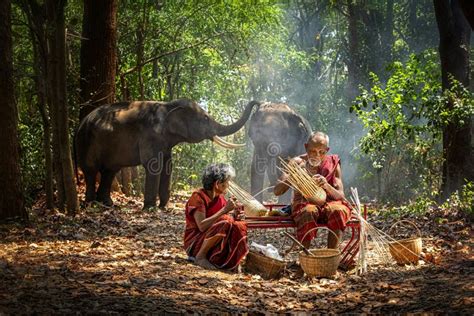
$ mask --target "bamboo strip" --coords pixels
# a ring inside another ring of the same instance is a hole
[[[236,197],[238,201],[242,203],[244,207],[244,212],[246,216],[265,216],[267,213],[267,209],[258,201],[251,195],[231,180],[229,183],[229,192]]]
[[[290,186],[301,193],[306,199],[311,198],[323,204],[326,199],[326,193],[323,188],[319,187],[311,176],[307,171],[298,165],[292,162],[288,163],[280,157],[280,161],[282,166],[281,170],[289,175],[288,180]]]

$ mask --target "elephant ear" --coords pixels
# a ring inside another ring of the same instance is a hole
[[[312,132],[312,129],[310,124],[306,119],[299,115],[298,116],[299,121],[298,126],[299,130],[301,131],[302,137],[306,137],[306,138],[310,136]]]
[[[160,103],[156,103],[152,105],[151,105],[146,117],[147,125],[152,128],[155,133],[158,134],[162,134],[164,130],[165,121],[166,117],[166,111],[165,107],[161,104]]]

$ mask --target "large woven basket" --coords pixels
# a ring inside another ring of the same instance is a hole
[[[310,251],[314,256],[310,256],[306,254],[302,251],[299,255],[299,261],[302,268],[305,273],[310,277],[329,277],[334,276],[336,272],[341,259],[341,254],[340,250],[336,249],[311,249]]]
[[[271,258],[263,255],[255,251],[250,250],[246,258],[246,268],[248,272],[258,274],[266,279],[271,279],[279,277],[283,271],[286,265],[286,262]]]
[[[311,198],[313,202],[314,201],[315,201],[317,205],[321,206],[322,205],[326,202],[327,196],[327,194],[325,190],[321,187],[317,187],[317,189],[313,196],[305,196],[305,198]]]
[[[299,261],[302,268],[306,275],[310,277],[330,277],[335,275],[341,259],[341,253],[339,249],[311,249],[310,252],[315,256],[311,256],[302,251],[299,254]],[[326,227],[317,227],[312,229],[308,230],[302,239],[304,240],[307,234],[314,230],[320,229],[324,229],[331,233],[335,235],[338,240],[339,245],[339,239],[337,235],[331,230]]]
[[[389,231],[389,234],[395,226],[399,223],[404,222],[408,223],[415,227],[418,233],[418,237],[414,237],[395,241],[389,243],[389,250],[392,256],[398,264],[417,264],[422,250],[422,243],[421,232],[417,226],[413,222],[406,220],[402,220],[393,224]]]

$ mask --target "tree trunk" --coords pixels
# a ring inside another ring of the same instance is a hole
[[[417,19],[418,1],[420,0],[407,0],[409,1],[408,8],[408,14],[407,29],[408,45],[411,49],[415,48],[419,47],[418,46],[415,39],[416,39],[416,34],[418,30],[417,27]],[[418,53],[418,49],[415,49],[415,52]]]
[[[362,80],[363,76],[362,77],[361,67],[362,63],[360,54],[358,24],[360,20],[359,7],[355,0],[348,0],[347,4],[348,12],[348,55],[347,59],[348,75],[348,80],[345,93],[347,99],[350,103],[354,100],[358,93],[358,87]]]
[[[45,170],[45,182],[44,182],[46,197],[46,207],[50,209],[54,207],[53,171],[52,155],[51,148],[51,130],[50,119],[47,107],[46,96],[46,88],[45,84],[46,72],[46,67],[44,57],[40,55],[40,50],[46,48],[40,44],[44,42],[44,36],[41,41],[37,41],[34,34],[31,34],[32,44],[33,42],[34,60],[35,83],[37,94],[37,106],[41,116],[43,125],[43,147]],[[44,21],[40,23],[40,28],[33,25],[31,25],[36,31],[37,36],[45,35],[42,32],[42,26],[44,25]]]
[[[42,119],[43,125],[43,148],[45,164],[45,181],[46,205],[47,209],[52,209],[54,205],[53,172],[53,166],[51,148],[51,129],[49,116],[46,107],[45,87],[38,69],[36,69],[35,82],[36,87],[38,92],[38,108]],[[37,68],[38,64],[34,67]]]
[[[474,6],[472,2],[472,0],[459,0],[459,3],[465,16],[469,23],[472,29],[474,29]]]
[[[48,73],[48,87],[51,104],[51,113],[53,124],[53,139],[55,163],[57,178],[57,184],[59,193],[65,195],[59,198],[64,198],[68,214],[73,214],[77,211],[78,207],[77,193],[74,178],[73,166],[69,136],[68,116],[66,92],[66,74],[65,25],[64,8],[66,4],[66,0],[49,0],[45,2],[46,7],[47,25],[48,59],[47,61]],[[64,205],[60,200],[59,206],[60,208]]]
[[[19,142],[17,130],[18,118],[18,111],[16,106],[14,94],[12,57],[13,51],[12,47],[11,26],[11,4],[10,0],[0,1],[0,94],[3,98],[0,108],[0,188],[1,192],[0,197],[0,220],[4,220],[10,218],[18,218],[27,219],[27,213],[25,209],[21,183],[19,147]]]
[[[465,87],[469,87],[469,59],[470,37],[471,29],[461,9],[457,0],[434,0],[434,4],[440,39],[439,47],[442,75],[442,84],[443,90],[450,89],[452,86],[451,76],[458,81]],[[472,139],[471,129],[472,119],[467,119],[462,126],[458,122],[454,122],[443,128],[443,157],[444,155],[442,182],[441,186],[442,198],[445,199],[453,192],[460,189],[466,180],[469,181],[474,181],[474,174]],[[450,109],[454,106],[451,102],[446,106]]]
[[[391,62],[392,58],[392,49],[394,41],[393,31],[394,21],[394,0],[387,0],[386,10],[385,15],[385,20],[383,23],[384,27],[384,31],[382,40],[382,44],[384,48],[384,53],[383,55],[385,63]]]
[[[84,0],[84,6],[83,25],[81,47],[81,54],[80,58],[81,66],[81,79],[80,83],[82,107],[80,111],[80,118],[81,120],[94,109],[103,104],[113,103],[115,99],[115,82],[117,59],[116,45],[117,35],[117,0],[103,0],[99,1],[91,0]]]
[[[18,3],[26,15],[30,29],[30,34],[33,50],[33,57],[34,79],[37,96],[37,106],[42,119],[43,127],[43,147],[45,171],[45,180],[44,184],[46,196],[46,207],[50,209],[54,208],[53,162],[51,148],[51,124],[48,107],[46,86],[47,78],[47,69],[45,53],[47,49],[46,45],[44,11],[44,8],[35,1],[23,1]]]

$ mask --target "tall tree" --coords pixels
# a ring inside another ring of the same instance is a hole
[[[0,106],[0,192],[0,220],[14,217],[27,218],[22,191],[19,158],[19,143],[17,131],[18,117],[18,113],[14,96],[12,53],[11,20],[11,4],[10,0],[0,1],[0,94],[3,100]]]
[[[34,0],[22,0],[17,3],[27,18],[33,50],[33,57],[34,79],[37,97],[37,106],[42,119],[43,129],[43,149],[45,172],[45,179],[44,184],[46,195],[46,206],[51,210],[54,206],[54,193],[53,170],[53,165],[51,141],[51,127],[50,110],[48,106],[47,95],[47,53],[46,36],[45,13],[45,6]]]
[[[82,33],[80,65],[81,69],[81,78],[80,85],[82,106],[80,112],[80,120],[97,107],[103,104],[112,103],[115,99],[115,81],[117,58],[116,44],[117,36],[117,0],[104,0],[100,1],[90,0],[84,0],[83,26]]]
[[[361,14],[362,10],[359,4],[354,0],[347,0],[347,8],[348,28],[348,55],[346,60],[348,71],[348,76],[346,90],[346,96],[348,100],[353,101],[358,92],[358,87],[360,83],[364,81],[365,76],[363,74],[363,63],[361,53],[361,35],[359,29],[359,25],[361,22]]]
[[[451,89],[453,86],[452,78],[458,81],[465,87],[469,87],[469,54],[471,29],[465,17],[457,0],[434,0],[434,5],[440,38],[439,47],[442,75],[442,84],[443,90]],[[457,122],[452,122],[443,128],[443,153],[444,159],[442,181],[442,197],[447,198],[449,194],[459,189],[466,179],[469,181],[474,181],[474,170],[472,140],[471,128],[472,124],[472,119],[467,119],[464,124]],[[448,109],[452,109],[454,105],[451,99],[447,105]]]
[[[64,209],[64,203],[69,214],[73,214],[78,208],[78,202],[72,162],[69,134],[66,82],[65,16],[64,11],[67,0],[46,0],[47,42],[48,51],[47,54],[47,92],[50,105],[53,131],[53,154],[55,162],[56,180],[59,195],[58,204],[59,208]]]
[[[474,28],[474,6],[471,0],[459,0],[459,3],[464,13],[464,14],[469,22],[471,28]]]

